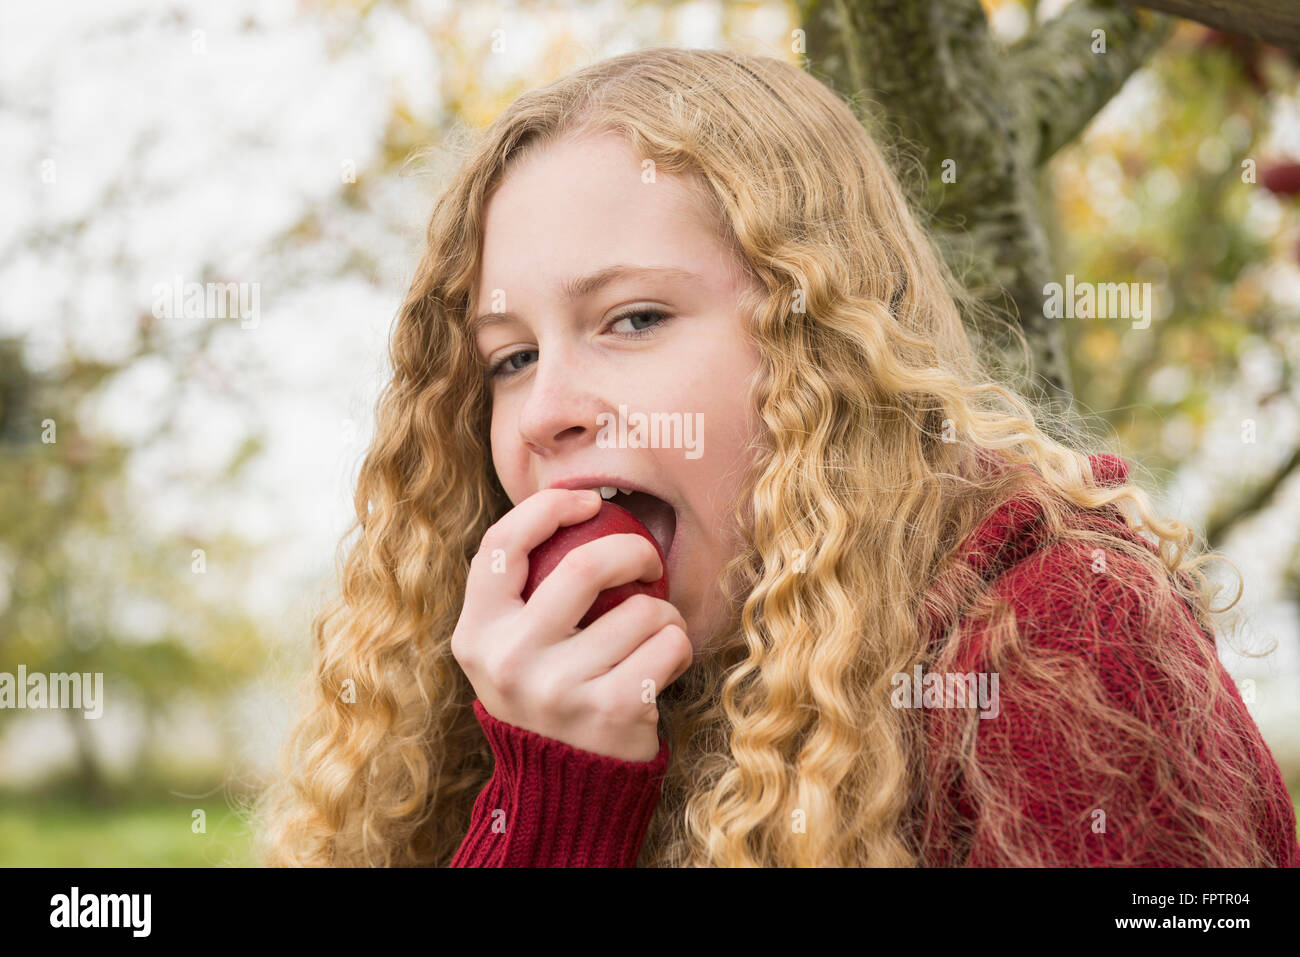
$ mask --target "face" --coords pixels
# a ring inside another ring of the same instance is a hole
[[[617,133],[556,142],[511,170],[487,202],[481,268],[470,315],[493,314],[476,335],[476,345],[490,372],[492,455],[498,479],[515,505],[542,488],[609,486],[640,489],[667,502],[676,513],[668,556],[670,600],[684,617],[693,646],[703,647],[727,621],[724,600],[714,581],[740,544],[729,507],[744,471],[756,425],[750,392],[760,373],[760,353],[747,341],[737,299],[749,281],[712,230],[698,198],[678,179],[656,171],[653,182],[643,182],[642,160]],[[641,270],[604,275],[605,283],[565,287],[617,265]]]

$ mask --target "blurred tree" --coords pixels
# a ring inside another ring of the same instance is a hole
[[[118,363],[91,362],[70,355],[60,367],[39,375],[24,364],[22,339],[0,338],[0,555],[8,584],[0,604],[0,670],[16,675],[19,663],[31,674],[102,672],[108,708],[125,692],[143,707],[146,729],[144,745],[137,751],[137,772],[150,759],[154,722],[174,701],[200,699],[214,708],[266,663],[256,629],[243,613],[193,573],[192,541],[153,541],[134,519],[138,505],[127,491],[126,470],[131,459],[174,426],[169,416],[147,440],[128,446],[81,429],[77,409],[114,377],[159,350],[146,317],[136,351]],[[80,709],[62,710],[77,747],[76,790],[98,804],[109,803],[114,792],[103,770],[89,722]],[[214,559],[235,567],[248,553],[247,545],[232,539],[203,543]],[[143,608],[150,626],[143,635],[132,625]],[[5,710],[0,721],[22,720],[21,713]],[[198,339],[200,350],[212,335],[210,326]]]
[[[1269,85],[1295,86],[1295,63],[1267,48],[1242,56],[1213,33],[1186,22],[1147,71],[1153,94],[1148,131],[1138,137],[1121,130],[1069,146],[1055,166],[1053,234],[1058,274],[1154,281],[1162,306],[1148,328],[1140,329],[1102,317],[1080,318],[1065,324],[1077,399],[1083,408],[1098,410],[1128,448],[1141,450],[1145,466],[1172,474],[1194,452],[1227,393],[1252,402],[1258,419],[1298,403],[1294,390],[1295,331],[1300,325],[1300,303],[1271,293],[1271,274],[1294,268],[1295,247],[1286,238],[1286,214],[1296,203],[1269,186],[1270,171],[1286,168],[1263,145],[1270,123]],[[1209,546],[1219,548],[1238,524],[1267,507],[1300,463],[1296,436],[1278,432],[1241,437],[1239,467],[1264,473],[1243,488],[1224,488],[1207,518],[1205,534]],[[1277,373],[1267,381],[1245,363],[1266,352]],[[1266,457],[1273,466],[1260,470],[1252,460]]]

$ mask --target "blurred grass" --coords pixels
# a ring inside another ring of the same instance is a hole
[[[251,850],[252,836],[244,819],[221,797],[199,800],[140,801],[102,808],[74,798],[0,794],[0,867],[195,867],[254,866]],[[192,813],[198,807],[206,812],[206,833],[192,833]]]

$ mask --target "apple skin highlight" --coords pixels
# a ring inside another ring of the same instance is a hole
[[[642,522],[624,508],[605,500],[596,515],[586,521],[559,528],[554,535],[529,552],[529,572],[521,597],[526,602],[538,586],[554,569],[568,552],[582,544],[607,535],[629,533],[641,535],[652,543],[663,564],[663,575],[653,582],[635,581],[602,590],[578,624],[578,628],[585,628],[602,615],[633,595],[646,594],[667,601],[669,593],[667,561],[660,545]]]

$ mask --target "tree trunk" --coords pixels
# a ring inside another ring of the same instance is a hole
[[[886,0],[800,0],[811,71],[845,95],[869,99],[869,130],[894,159],[919,152],[926,179],[920,183],[907,175],[907,164],[898,164],[898,173],[915,204],[935,217],[930,230],[951,269],[1023,334],[1030,350],[1030,367],[1026,369],[993,329],[973,329],[1009,367],[1024,374],[1023,391],[1041,404],[1072,405],[1068,355],[1061,323],[1044,315],[1044,286],[1061,278],[1054,273],[1045,210],[1038,193],[1038,172],[1059,148],[1073,139],[1171,33],[1174,21],[1158,14],[1078,0],[1005,54],[996,48],[979,0],[932,0],[907,4]],[[955,182],[943,183],[944,160],[955,163]]]
[[[63,709],[63,713],[69,722],[76,746],[77,756],[77,775],[78,793],[85,796],[96,807],[108,807],[112,802],[110,790],[97,761],[95,749],[88,722],[82,710],[69,708]]]

